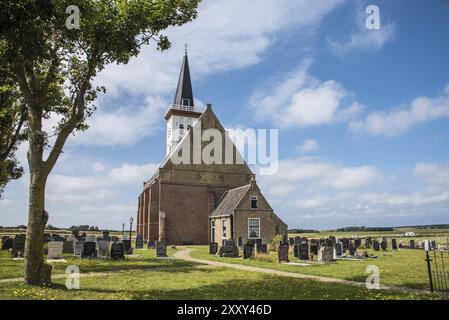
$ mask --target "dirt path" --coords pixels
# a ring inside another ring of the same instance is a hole
[[[365,283],[347,280],[311,275],[281,271],[273,269],[262,268],[222,262],[205,260],[194,258],[189,255],[194,249],[185,249],[174,254],[175,258],[187,261],[210,265],[210,266],[223,267],[227,267],[247,271],[264,273],[274,275],[303,279],[312,280],[327,283],[332,283],[352,286],[361,287],[365,287]],[[408,293],[430,293],[429,291],[423,290],[404,287],[380,285],[380,290],[387,290],[398,291]]]

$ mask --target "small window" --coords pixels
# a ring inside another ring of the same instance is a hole
[[[182,124],[180,124],[179,127],[180,130],[184,130],[184,125]]]
[[[185,106],[190,106],[190,99],[182,99],[182,105]]]
[[[251,196],[250,199],[251,205],[251,209],[256,209],[258,207],[257,204],[257,196]]]
[[[258,218],[249,218],[248,221],[248,238],[251,239],[256,239],[260,238],[260,219]]]
[[[226,239],[227,235],[227,222],[224,218],[222,221],[222,238],[225,239]]]

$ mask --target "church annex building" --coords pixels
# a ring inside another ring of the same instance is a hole
[[[167,153],[165,159],[150,179],[144,183],[144,188],[138,199],[137,233],[143,235],[144,241],[164,241],[168,244],[187,245],[204,245],[213,242],[221,244],[223,240],[233,239],[239,245],[248,240],[262,239],[263,243],[269,243],[277,233],[281,235],[287,234],[287,226],[274,212],[264,197],[256,182],[255,176],[245,162],[228,164],[206,164],[202,161],[198,164],[174,164],[171,160],[174,154],[179,153],[184,143],[193,146],[193,130],[196,126],[201,125],[201,132],[214,127],[226,138],[225,130],[209,104],[202,114],[195,109],[187,53],[185,54],[182,65],[174,103],[168,110],[165,116],[167,123]],[[236,157],[239,154],[236,147],[232,144]],[[201,149],[209,143],[201,142]],[[193,154],[193,147],[189,151]]]

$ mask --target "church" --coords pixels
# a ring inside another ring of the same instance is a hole
[[[262,194],[257,184],[255,176],[244,161],[235,161],[240,155],[235,146],[231,141],[233,154],[231,163],[207,163],[202,159],[198,162],[179,163],[173,160],[187,150],[193,159],[195,150],[194,131],[204,132],[209,129],[215,129],[225,137],[222,142],[224,150],[229,138],[224,128],[209,104],[204,112],[199,112],[195,107],[187,53],[186,51],[182,64],[174,101],[165,114],[167,126],[166,156],[150,179],[144,182],[143,190],[138,199],[137,232],[143,236],[144,241],[161,241],[175,245],[204,245],[213,242],[221,244],[223,240],[233,239],[240,245],[248,240],[258,240],[268,244],[277,235],[287,234],[287,226],[274,212]],[[199,145],[202,150],[207,146],[208,142],[201,139]]]

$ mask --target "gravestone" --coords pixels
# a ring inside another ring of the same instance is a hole
[[[298,259],[301,260],[309,260],[308,244],[306,242],[302,242],[297,246],[298,248]]]
[[[59,259],[63,259],[63,250],[64,242],[62,241],[50,241],[52,242],[48,242],[48,252],[47,259],[54,260]]]
[[[336,255],[338,256],[342,256],[343,254],[343,244],[340,242],[336,244]]]
[[[243,245],[243,259],[248,259],[252,257],[253,253],[253,245],[249,243]]]
[[[2,241],[2,245],[7,239],[11,238],[8,236],[3,236],[1,237]]]
[[[93,236],[86,236],[85,238],[85,242],[95,242],[96,244],[97,240],[97,237]]]
[[[437,245],[435,240],[431,240],[431,249],[433,250],[437,249]]]
[[[120,241],[119,237],[115,236],[112,236],[111,239],[113,243],[118,243]]]
[[[73,254],[74,252],[74,241],[68,240],[67,240],[63,242],[63,253],[66,254]]]
[[[294,245],[294,238],[289,238],[289,245],[292,246]]]
[[[289,260],[289,244],[287,243],[283,243],[281,242],[278,247],[278,259],[279,263],[284,262],[288,262]]]
[[[294,245],[299,245],[301,242],[301,237],[295,237],[294,240]]]
[[[132,240],[122,240],[122,242],[124,246],[124,250],[126,255],[132,254],[131,241]]]
[[[83,246],[83,250],[81,254],[81,257],[84,258],[96,258],[97,256],[96,246],[96,242],[90,242],[86,241]]]
[[[84,241],[76,241],[74,245],[74,249],[73,254],[79,256],[81,256],[84,246]]]
[[[374,240],[372,243],[373,248],[375,251],[379,251],[380,249],[380,245],[378,240]]]
[[[419,248],[424,249],[425,245],[425,242],[423,241],[419,241]]]
[[[233,240],[224,240],[223,244],[224,245],[220,247],[218,254],[221,257],[238,257],[239,251],[238,253],[238,249]]]
[[[148,241],[148,249],[154,249],[156,248],[155,241]]]
[[[365,248],[367,249],[371,248],[371,239],[372,238],[368,237],[366,238],[365,239]]]
[[[316,256],[318,255],[319,247],[319,242],[316,240],[311,240],[310,243],[310,255]]]
[[[165,242],[161,241],[157,241],[156,244],[156,257],[167,257],[167,246]]]
[[[414,249],[415,247],[415,242],[412,238],[412,240],[410,240],[409,244],[410,248]]]
[[[218,250],[218,243],[212,242],[214,243],[210,243],[209,248],[209,254],[216,254]]]
[[[143,244],[143,236],[142,234],[138,234],[136,237],[135,244],[135,248],[138,249],[143,249],[144,245]]]
[[[109,241],[111,240],[110,233],[109,231],[103,231],[102,234],[102,238],[103,240],[107,240]]]
[[[26,236],[25,234],[20,234],[15,236],[13,242],[11,250],[11,257],[14,258],[23,257],[24,253]]]
[[[106,258],[110,256],[110,242],[111,241],[107,240],[102,239],[104,240],[100,240],[97,242],[98,250],[98,256],[104,258]]]
[[[110,253],[111,259],[124,259],[124,248],[123,243],[112,243]]]
[[[325,262],[325,263],[334,261],[333,251],[333,247],[331,246],[324,246],[320,248],[318,255],[318,261]]]
[[[351,256],[355,256],[357,251],[357,247],[355,243],[350,243],[349,246],[349,253]]]
[[[398,249],[397,245],[397,241],[396,239],[392,239],[391,242],[391,244],[392,250],[396,250]]]
[[[360,238],[356,238],[354,241],[354,243],[356,247],[357,248],[361,247],[362,243],[361,239]]]
[[[387,240],[384,238],[383,238],[380,244],[382,250],[385,251],[387,250]]]
[[[4,250],[8,250],[12,248],[13,244],[13,240],[12,238],[8,238],[3,241],[2,242],[2,248],[0,249]]]
[[[267,244],[260,244],[256,243],[255,248],[255,252],[258,254],[266,254],[268,251]]]
[[[293,245],[293,256],[296,258],[298,258],[299,254],[299,244],[295,244],[297,245]]]

